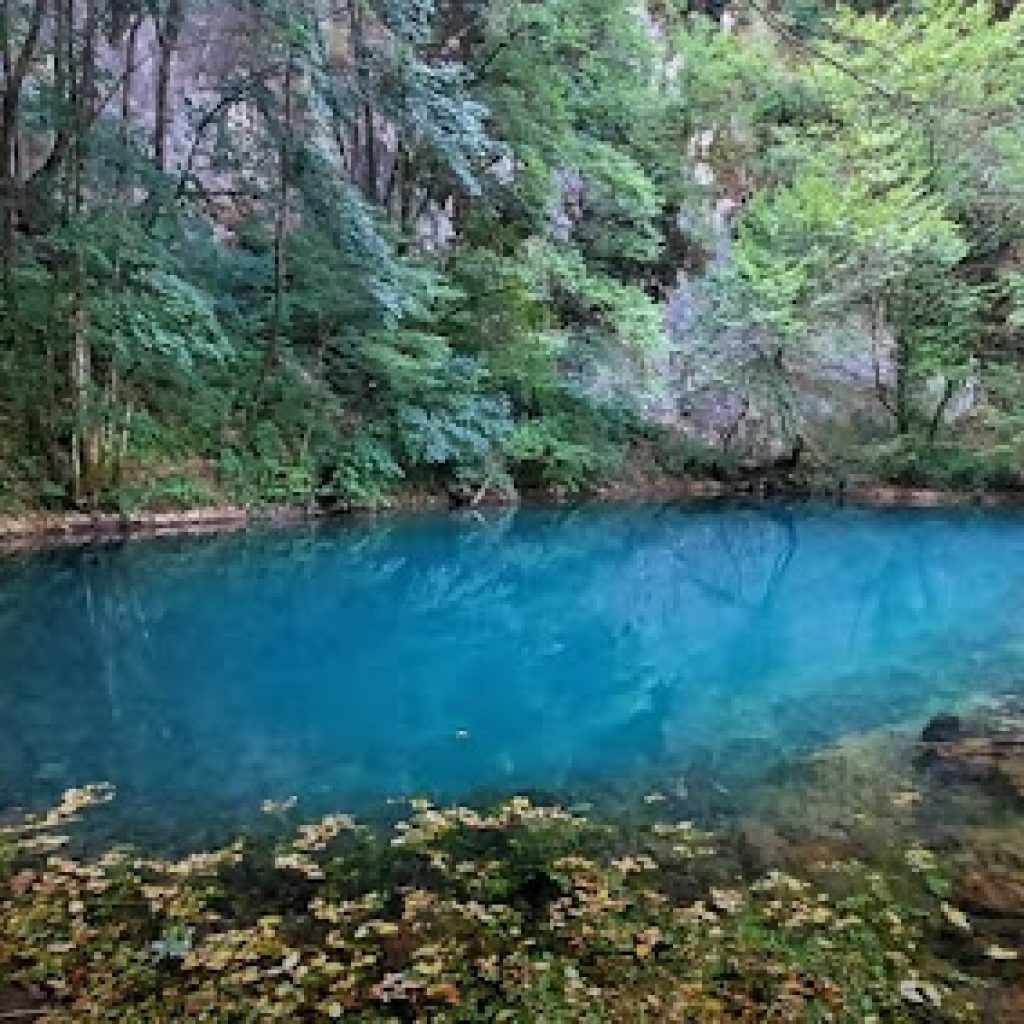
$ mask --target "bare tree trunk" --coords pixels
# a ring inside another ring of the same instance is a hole
[[[74,421],[72,445],[73,497],[76,502],[94,500],[102,457],[102,436],[92,408],[92,355],[86,294],[86,272],[84,252],[79,243],[74,256],[71,313],[72,352],[71,357],[71,380]],[[68,0],[67,23],[68,31],[68,76],[73,124],[73,157],[70,168],[72,212],[77,220],[85,210],[84,174],[87,155],[86,135],[95,90],[97,15],[95,0],[86,0],[86,14],[80,54],[76,55],[74,47],[74,0]]]
[[[927,437],[929,445],[934,444],[947,409],[956,391],[956,385],[953,378],[947,377],[944,383],[943,393],[939,400],[929,423]]]
[[[72,260],[69,323],[71,343],[70,366],[71,399],[72,403],[71,464],[72,501],[78,505],[84,498],[85,456],[84,434],[87,411],[89,373],[87,341],[82,314],[81,261],[79,252]],[[64,106],[71,113],[65,114],[68,124],[67,131],[71,149],[71,158],[66,168],[64,195],[65,216],[68,221],[76,214],[81,197],[79,153],[77,126],[78,91],[76,84],[77,73],[74,44],[74,29],[75,13],[74,0],[59,0],[63,13],[59,32],[62,37],[59,50],[63,51]]]
[[[322,381],[324,361],[328,340],[328,332],[320,328],[318,332],[318,340],[313,369],[311,375],[311,383],[315,386],[320,385]],[[304,431],[300,449],[300,465],[306,466],[308,462],[314,424],[316,405],[311,410],[311,414]],[[316,500],[317,480],[314,475],[310,481],[310,491],[308,499],[308,507],[313,510]]]
[[[283,122],[279,152],[279,176],[277,206],[275,214],[274,249],[274,337],[278,340],[283,327],[285,299],[286,255],[285,249],[288,224],[289,178],[291,155],[292,110],[293,102],[292,92],[293,66],[293,55],[289,44],[283,88],[284,100]]]
[[[349,0],[350,32],[355,73],[362,102],[362,114],[353,118],[352,134],[354,159],[353,163],[354,183],[358,184],[369,201],[376,203],[378,199],[378,163],[377,159],[375,119],[371,97],[371,85],[362,9],[358,0]]]
[[[71,376],[74,406],[74,425],[72,437],[72,464],[73,500],[77,504],[87,501],[91,491],[97,454],[93,428],[90,422],[90,396],[92,380],[91,351],[88,334],[88,320],[85,305],[82,256],[78,253],[74,272],[75,278],[72,296],[72,339]]]
[[[912,354],[909,343],[904,334],[896,334],[893,366],[894,382],[891,401],[886,394],[882,383],[878,355],[878,346],[885,320],[886,308],[886,299],[884,295],[877,295],[874,301],[872,311],[871,329],[875,376],[875,389],[880,402],[887,411],[896,419],[897,435],[904,436],[910,432],[912,415],[910,389],[910,379]]]
[[[366,151],[366,182],[365,193],[369,201],[376,204],[378,200],[378,163],[377,159],[373,110],[371,105],[368,101],[364,106],[365,143]]]
[[[13,297],[11,277],[14,253],[14,226],[18,192],[20,187],[18,163],[18,143],[19,113],[22,88],[37,47],[48,0],[35,0],[24,42],[15,55],[12,45],[14,7],[9,0],[2,0],[0,11],[2,18],[2,44],[0,48],[0,60],[2,60],[4,89],[0,101],[0,205],[0,243],[4,297],[9,300]]]
[[[2,34],[0,41],[0,59],[2,66],[4,89],[0,102],[0,178],[0,216],[2,220],[0,231],[0,246],[2,250],[2,284],[4,301],[9,303],[12,297],[13,233],[15,183],[14,179],[12,145],[15,128],[14,97],[12,93],[12,54],[11,45],[12,19],[9,0],[2,0],[0,7],[0,30]]]
[[[131,97],[136,56],[139,21],[134,21],[129,28],[126,37],[124,59],[125,68],[121,92],[119,139],[121,146],[121,157],[119,167],[119,189],[125,202],[129,199],[129,150],[132,118]]]
[[[896,345],[895,372],[895,389],[894,402],[898,435],[905,436],[910,432],[911,422],[910,393],[909,381],[911,356],[910,347],[904,335],[897,336]]]
[[[350,26],[349,31],[353,64],[356,80],[362,81],[362,63],[364,58],[362,40],[362,30],[361,17],[357,0],[349,0],[348,5]],[[350,177],[353,184],[359,185],[362,176],[363,158],[363,148],[360,137],[360,118],[353,115],[350,131]]]
[[[251,408],[250,426],[254,425],[262,405],[268,377],[277,360],[282,340],[286,310],[286,248],[287,240],[293,109],[293,84],[294,54],[289,42],[285,68],[283,86],[283,108],[278,157],[279,171],[276,205],[274,220],[273,273],[274,283],[271,334],[260,368]]]
[[[54,146],[50,155],[51,159],[61,141],[69,137],[71,119],[68,113],[71,99],[71,74],[72,0],[56,0],[54,71],[55,96],[53,114],[53,118],[57,126]],[[66,225],[70,215],[70,197],[71,191],[65,174],[62,192],[62,222]],[[61,167],[58,161],[54,166],[54,172]]]
[[[134,19],[126,31],[124,52],[124,72],[121,84],[119,139],[121,150],[118,168],[118,190],[125,207],[129,205],[131,197],[130,149],[132,114],[131,98],[137,46],[137,36],[140,22]],[[102,430],[102,446],[110,480],[115,480],[119,478],[127,442],[127,431],[124,425],[128,418],[127,403],[124,418],[119,415],[121,384],[116,355],[112,353],[109,359],[108,377],[105,404],[106,422]],[[115,279],[120,287],[120,260],[115,259]]]
[[[885,299],[881,296],[876,296],[872,306],[870,327],[871,329],[872,357],[875,393],[879,402],[885,410],[895,417],[896,413],[895,407],[889,398],[882,380],[879,349],[885,316]]]
[[[398,134],[398,129],[395,125],[396,140],[394,152],[383,185],[381,197],[381,204],[387,217],[397,221],[399,212],[396,200],[400,186],[400,169],[403,147],[401,138]]]
[[[157,29],[159,53],[156,85],[154,139],[154,159],[159,171],[167,171],[167,138],[170,115],[169,97],[170,91],[170,80],[184,14],[183,0],[169,0],[164,20],[157,22]]]
[[[410,231],[414,225],[415,186],[416,182],[414,158],[407,147],[403,147],[402,151],[401,172],[401,180],[399,190],[399,224],[403,233]]]

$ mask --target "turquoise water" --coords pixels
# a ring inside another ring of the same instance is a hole
[[[863,510],[810,505],[643,505],[432,516],[192,539],[164,539],[0,559],[0,803],[33,807],[71,785],[106,779],[118,786],[120,826],[137,834],[257,820],[261,800],[298,796],[304,809],[364,809],[413,792],[451,798],[532,788],[583,797],[661,786],[696,804],[737,791],[794,756],[855,730],[916,721],[967,696],[1021,689],[1024,669],[1024,516],[1011,512]]]

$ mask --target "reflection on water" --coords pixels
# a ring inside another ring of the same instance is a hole
[[[1024,662],[1020,601],[1024,588],[1024,517],[978,512],[871,511],[767,504],[752,506],[636,506],[494,513],[482,519],[454,515],[187,540],[165,540],[29,556],[0,563],[0,802],[35,805],[70,785],[102,778],[118,785],[120,811],[141,831],[158,821],[171,828],[200,819],[250,820],[263,798],[298,794],[309,808],[360,808],[389,796],[428,791],[451,797],[479,790],[538,787],[590,794],[632,784],[671,786],[678,797],[725,793],[782,758],[857,729],[920,717],[971,691],[1007,684]]]

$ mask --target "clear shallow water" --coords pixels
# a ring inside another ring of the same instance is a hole
[[[298,795],[304,810],[369,808],[389,797],[428,792],[447,798],[536,787],[582,797],[661,785],[683,799],[736,791],[787,759],[852,731],[918,719],[971,695],[1019,690],[1024,669],[1024,516],[1016,513],[867,510],[761,504],[753,506],[624,506],[427,517],[195,539],[172,539],[0,560],[0,805],[37,805],[69,786],[102,779],[118,786],[117,819],[125,838],[254,821],[262,799]]]

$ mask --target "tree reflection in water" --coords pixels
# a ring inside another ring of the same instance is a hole
[[[592,793],[659,784],[688,795],[699,810],[779,760],[852,730],[922,716],[950,695],[1001,681],[1018,663],[1020,632],[1012,598],[1024,578],[1024,521],[1007,514],[868,511],[765,503],[751,505],[631,506],[489,513],[482,517],[441,516],[187,540],[165,540],[23,557],[0,566],[0,766],[7,802],[37,803],[83,780],[111,780],[122,790],[117,806],[141,830],[200,820],[249,821],[263,798],[298,794],[308,807],[360,809],[389,796],[428,791],[448,796],[529,787]]]

